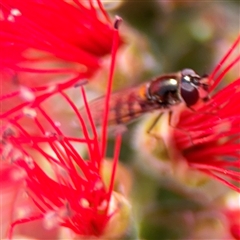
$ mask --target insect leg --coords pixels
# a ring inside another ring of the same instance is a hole
[[[7,239],[12,239],[13,231],[15,227],[15,226],[26,223],[36,220],[42,219],[44,218],[43,214],[39,214],[41,215],[31,216],[30,216],[26,218],[16,220],[12,223],[11,224],[7,234]]]
[[[160,113],[159,114],[154,120],[150,126],[147,131],[147,135],[148,134],[156,138],[157,139],[159,139],[159,136],[157,134],[153,133],[150,132],[152,131],[154,127],[160,119],[163,114],[163,112],[162,112]]]

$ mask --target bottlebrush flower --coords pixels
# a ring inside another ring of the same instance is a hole
[[[181,115],[178,123],[173,133],[177,151],[174,153],[172,152],[175,157],[179,156],[178,151],[182,155],[190,168],[199,170],[208,175],[222,182],[235,190],[240,192],[240,154],[239,150],[240,128],[240,109],[238,104],[240,97],[240,76],[236,77],[233,82],[222,89],[214,92],[216,87],[229,71],[235,66],[239,70],[240,57],[239,52],[232,60],[231,55],[234,56],[233,51],[239,49],[240,39],[240,35],[237,40],[224,58],[209,76],[209,83],[212,84],[210,88],[210,100],[205,103],[200,103],[195,109],[196,112],[184,111]]]
[[[2,92],[0,97],[1,105],[0,118],[5,119],[12,118],[17,115],[26,114],[30,115],[35,113],[31,109],[32,105],[36,105],[42,103],[46,104],[46,100],[58,92],[86,82],[101,65],[101,58],[110,53],[113,46],[114,30],[113,24],[99,1],[94,2],[77,0],[71,1],[56,0],[52,1],[42,1],[28,0],[23,2],[17,1],[0,0],[1,11],[0,18],[0,47],[1,57],[0,68]],[[57,116],[60,122],[63,118],[69,117],[69,113],[65,111],[65,106],[58,105],[58,100],[53,100],[48,102],[49,105],[45,107],[54,109],[53,113]],[[23,124],[27,126],[32,123],[26,120]],[[33,132],[37,130],[33,126],[29,126]]]
[[[37,220],[42,220],[46,228],[66,227],[72,232],[65,238],[81,238],[98,237],[115,238],[121,236],[128,227],[130,206],[124,197],[114,192],[114,180],[121,140],[121,136],[117,135],[113,165],[108,171],[109,182],[104,182],[102,174],[106,145],[108,106],[108,100],[110,96],[113,75],[115,56],[119,43],[118,27],[119,19],[113,25],[108,18],[99,1],[97,1],[100,10],[96,10],[91,1],[40,1],[28,0],[23,2],[19,1],[0,1],[1,7],[1,33],[0,47],[4,50],[0,68],[3,75],[4,88],[2,92],[1,101],[3,108],[0,116],[2,125],[1,134],[2,141],[0,151],[4,162],[22,168],[27,175],[25,191],[36,207],[35,211],[27,212],[20,219],[15,213],[15,219],[9,227],[8,237],[11,238],[14,233],[15,226]],[[97,134],[87,102],[83,85],[85,78],[89,78],[101,65],[101,57],[113,51],[106,96],[104,118],[101,135]],[[63,105],[74,115],[78,125],[78,134],[68,131],[69,120],[65,117],[59,119],[54,114],[54,103],[59,105]],[[87,112],[87,119],[83,119],[69,93],[70,90],[78,93],[84,104]],[[83,145],[88,151],[84,158],[80,152]],[[16,89],[7,84],[9,80],[17,84]],[[33,81],[35,77],[40,82]],[[55,79],[61,82],[55,84]],[[85,126],[90,125],[90,130]]]
[[[63,133],[59,127],[57,127],[46,112],[42,110],[42,113],[52,127],[52,132],[47,132],[42,128],[42,124],[38,120],[38,116],[32,118],[36,125],[37,124],[42,134],[32,136],[26,131],[26,127],[20,125],[17,119],[12,120],[11,125],[15,132],[6,128],[3,134],[4,138],[1,155],[5,159],[9,160],[15,165],[24,169],[27,174],[26,183],[26,190],[30,199],[33,201],[37,208],[36,212],[28,214],[21,219],[17,219],[11,226],[39,219],[43,219],[46,227],[50,229],[59,226],[63,226],[72,230],[76,234],[80,236],[106,236],[110,237],[120,235],[125,231],[128,226],[129,205],[123,196],[113,193],[113,186],[120,144],[120,135],[117,140],[113,167],[108,170],[111,177],[109,181],[109,187],[106,187],[106,183],[102,181],[101,170],[103,167],[103,161],[101,149],[101,145],[94,129],[94,136],[90,137],[82,122],[84,138],[74,138]],[[78,145],[86,145],[88,150],[88,156],[85,161],[79,153]],[[72,101],[64,94],[62,96],[67,100],[72,108],[78,113]],[[13,229],[10,228],[9,237],[11,237]],[[108,223],[111,223],[111,229],[108,229]],[[121,223],[114,221],[116,217]],[[81,121],[80,115],[78,120]],[[119,225],[123,226],[119,229]]]
[[[206,178],[197,176],[197,172],[192,175],[192,170],[198,170],[218,180],[237,191],[240,191],[239,185],[240,181],[240,147],[239,143],[240,135],[240,109],[238,104],[240,97],[240,76],[236,76],[230,84],[219,90],[216,87],[224,78],[229,72],[233,72],[233,68],[239,69],[240,57],[238,51],[240,40],[240,36],[223,59],[208,77],[208,81],[210,86],[210,99],[204,102],[198,102],[193,109],[186,108],[180,111],[179,117],[176,126],[169,126],[169,113],[164,114],[159,121],[154,127],[151,133],[155,134],[155,137],[146,133],[155,118],[147,119],[146,125],[137,127],[135,139],[140,139],[135,142],[135,146],[140,149],[149,162],[153,165],[154,171],[162,171],[162,173],[169,174],[169,171],[174,171],[174,175],[191,182],[205,182]],[[169,160],[172,164],[169,165]]]
[[[36,211],[26,215],[21,219],[17,219],[13,222],[9,231],[9,237],[11,238],[15,226],[21,223],[26,223],[33,220],[42,219],[45,224],[46,228],[63,227],[73,230],[67,238],[84,237],[88,238],[91,237],[115,238],[121,236],[129,226],[129,218],[130,206],[126,199],[121,195],[113,192],[114,186],[114,178],[116,170],[121,141],[121,135],[116,136],[116,145],[113,163],[107,174],[110,178],[109,183],[103,181],[102,171],[106,145],[107,121],[105,119],[101,138],[97,133],[92,121],[91,110],[88,106],[83,86],[75,87],[75,91],[79,91],[79,97],[83,99],[87,114],[87,119],[83,120],[74,102],[66,91],[59,89],[46,98],[42,96],[33,99],[28,108],[19,113],[7,116],[3,123],[1,154],[5,160],[25,170],[27,174],[26,183],[26,190],[29,197],[34,203],[37,209]],[[68,107],[77,118],[81,137],[75,137],[66,131],[64,127],[67,122],[59,122],[51,116],[51,110],[43,104],[55,97],[59,98],[57,103],[62,104],[67,103]],[[110,73],[107,94],[107,98],[109,98],[111,87],[114,59],[113,60]],[[80,152],[80,146],[85,146],[87,150],[87,155],[84,159]],[[39,130],[33,134],[28,130],[32,128]],[[107,119],[108,111],[105,111],[103,118]],[[117,44],[115,44],[114,52],[116,53]],[[108,101],[106,101],[105,109],[107,109]],[[87,129],[86,125],[90,125],[91,129]],[[22,124],[27,121],[28,125]],[[116,30],[116,41],[118,36]]]
[[[43,77],[41,80],[37,79],[21,77],[21,72],[26,72],[39,74],[40,73],[47,74],[52,73],[73,74],[75,77],[82,73],[87,77],[92,71],[97,69],[100,65],[100,58],[111,52],[113,36],[113,32],[112,24],[107,14],[103,9],[100,1],[97,1],[98,11],[93,5],[92,1],[82,1],[80,0],[66,1],[61,0],[47,1],[28,0],[24,2],[15,0],[0,0],[1,12],[1,16],[0,21],[1,25],[0,32],[1,37],[0,41],[1,61],[0,69],[6,73],[10,73],[14,75],[17,71],[17,81],[22,84],[35,87],[43,84]],[[53,79],[51,74],[49,81]]]
[[[100,1],[96,1],[93,6],[92,1],[77,0],[71,1],[58,0],[50,1],[39,1],[35,0],[19,1],[0,0],[0,47],[1,57],[0,68],[2,92],[1,99],[2,105],[1,114],[3,118],[11,113],[23,108],[34,97],[40,95],[50,96],[49,91],[56,91],[66,89],[78,83],[86,82],[101,65],[101,59],[106,55],[111,53],[113,41],[114,31],[113,24],[104,10]]]

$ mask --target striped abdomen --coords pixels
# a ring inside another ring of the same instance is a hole
[[[152,110],[164,107],[159,104],[149,102],[144,93],[145,91],[146,85],[142,85],[137,87],[121,90],[112,94],[111,94],[109,105],[108,125],[122,124],[126,124],[140,116],[144,113],[148,112]],[[93,119],[95,124],[98,125],[102,124],[103,116],[104,118],[105,102],[105,98],[101,97],[89,103],[89,106],[91,113]],[[81,115],[83,112],[81,109]]]

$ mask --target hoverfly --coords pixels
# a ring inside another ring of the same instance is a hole
[[[174,112],[180,104],[184,104],[186,107],[190,108],[200,100],[206,101],[208,98],[208,80],[207,76],[200,76],[190,69],[185,69],[176,73],[161,75],[139,86],[134,87],[118,91],[111,94],[108,121],[109,125],[127,124],[145,113],[157,110],[160,114],[166,111]],[[96,125],[100,125],[103,117],[104,109],[104,98],[102,97],[88,103],[91,110],[91,114]]]

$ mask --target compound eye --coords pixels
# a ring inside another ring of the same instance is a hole
[[[181,73],[182,75],[182,81],[184,81],[184,80],[188,82],[190,82],[195,85],[198,86],[200,85],[200,76],[195,73],[192,69],[184,69],[184,71],[183,69]]]
[[[197,88],[189,82],[183,80],[181,84],[181,95],[187,106],[191,106],[195,104],[199,99],[199,93]]]

